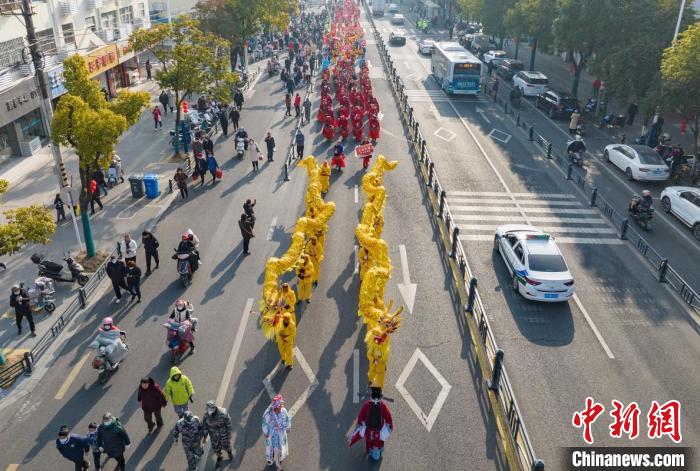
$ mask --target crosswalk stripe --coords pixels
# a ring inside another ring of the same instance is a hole
[[[618,234],[615,229],[608,227],[579,227],[557,226],[539,226],[543,231],[555,234],[558,233],[570,233],[593,234]],[[495,234],[496,225],[476,224],[458,224],[460,231],[487,231]]]
[[[498,221],[504,224],[509,223],[520,223],[525,224],[526,222],[524,218],[520,216],[502,215],[466,214],[452,214],[452,219],[456,221]],[[528,220],[533,223],[556,223],[579,224],[608,224],[603,218],[571,218],[555,217],[533,216],[529,216]]]
[[[448,204],[464,204],[466,203],[471,204],[497,204],[508,203],[509,200],[500,199],[480,198],[448,198]],[[581,206],[582,204],[577,201],[551,201],[529,200],[521,200],[517,201],[518,205],[565,206]]]
[[[558,244],[579,244],[602,245],[618,245],[625,244],[623,240],[611,238],[596,238],[574,237],[556,237],[555,239]],[[467,235],[460,235],[458,239],[466,241],[486,241],[493,242],[493,235],[481,234],[469,234]]]
[[[546,193],[523,192],[519,193],[491,192],[486,191],[484,192],[460,191],[448,191],[447,193],[448,201],[451,196],[482,196],[497,197],[510,198],[511,196],[521,198],[541,198],[550,199],[548,198],[557,199],[575,199],[576,197],[570,194]]]
[[[451,206],[449,210],[453,213],[460,211],[482,212],[486,211],[495,212],[514,212],[541,213],[564,214],[598,214],[596,210],[592,209],[579,209],[557,208],[542,208],[520,207],[520,208],[513,206],[508,207],[506,206]]]

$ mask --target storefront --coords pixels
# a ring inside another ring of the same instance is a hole
[[[47,137],[46,128],[43,121],[40,109],[41,101],[41,94],[37,88],[35,78],[31,77],[21,81],[11,88],[0,94],[0,156],[9,156],[30,155],[36,151]]]
[[[86,64],[88,68],[89,77],[99,81],[107,96],[111,98],[115,96],[120,88],[125,88],[133,84],[134,71],[138,71],[138,60],[134,53],[129,49],[127,43],[121,44],[111,44],[97,49],[89,53],[85,56]]]
[[[58,100],[58,98],[68,92],[65,86],[64,71],[63,63],[46,71],[46,82],[48,86],[53,108],[55,110]]]

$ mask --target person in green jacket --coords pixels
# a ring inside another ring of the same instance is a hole
[[[193,402],[194,388],[191,381],[186,375],[184,375],[178,367],[174,366],[170,368],[169,378],[165,385],[164,393],[166,401],[171,400],[175,411],[181,419],[185,411],[189,411],[189,402]]]

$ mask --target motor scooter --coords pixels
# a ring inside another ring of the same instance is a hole
[[[116,373],[121,363],[128,352],[128,346],[126,343],[126,333],[123,331],[119,331],[119,341],[108,344],[100,343],[97,338],[90,346],[98,349],[98,353],[94,358],[92,362],[93,369],[99,370],[98,379],[99,384],[104,385],[114,373]],[[118,348],[120,350],[116,353],[119,357],[119,361],[110,361],[110,356],[115,354]]]
[[[650,230],[652,227],[652,222],[654,214],[654,208],[641,205],[641,198],[636,194],[632,199],[632,201],[629,206],[628,215],[637,222],[640,226],[646,230]]]
[[[177,249],[174,249],[176,253],[172,257],[177,260],[177,270],[183,285],[183,287],[187,287],[191,285],[192,281],[193,272],[192,265],[190,260],[191,254],[190,252],[182,253],[177,251]]]
[[[582,152],[576,152],[568,151],[567,153],[569,161],[569,162],[582,168],[584,167],[584,163],[583,154]]]
[[[35,253],[30,258],[32,262],[38,265],[39,271],[38,276],[43,276],[54,280],[58,282],[78,282],[79,286],[83,286],[88,282],[89,278],[85,272],[83,266],[73,260],[69,255],[63,258],[67,265],[70,272],[70,279],[64,272],[64,267],[60,264],[48,260],[41,254]]]
[[[171,361],[173,365],[178,365],[181,361],[189,345],[188,341],[185,340],[186,336],[191,334],[192,325],[191,321],[187,320],[180,322],[171,319],[163,325],[167,329],[166,343],[171,353]]]

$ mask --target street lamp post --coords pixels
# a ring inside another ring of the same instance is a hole
[[[676,40],[679,33],[680,28],[684,10],[685,6],[686,0],[682,0],[680,8],[677,22],[673,38],[673,42],[674,41]]]

